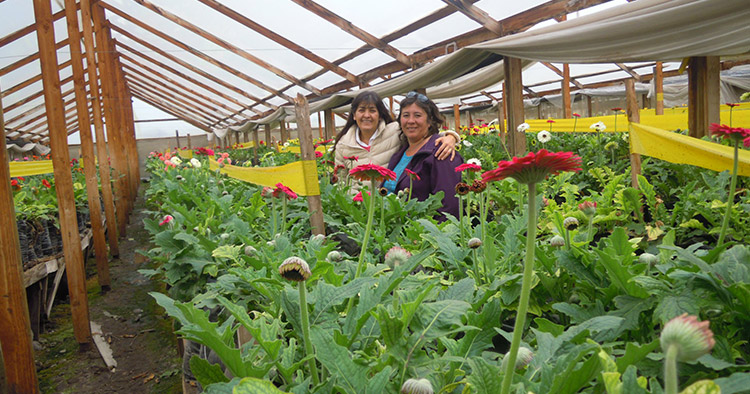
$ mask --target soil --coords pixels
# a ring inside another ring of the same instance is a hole
[[[110,259],[111,290],[102,293],[95,274],[95,262],[92,256],[86,263],[88,274],[87,283],[90,320],[101,325],[103,334],[112,350],[112,354],[117,363],[116,369],[112,372],[106,366],[96,347],[92,344],[81,346],[75,340],[66,289],[61,289],[49,320],[35,345],[35,358],[40,389],[41,393],[182,393],[181,355],[178,350],[177,341],[172,328],[172,321],[147,293],[161,290],[158,284],[141,275],[137,270],[150,267],[150,261],[138,252],[146,252],[149,247],[149,234],[143,227],[142,221],[146,216],[141,188],[134,210],[131,214],[126,234],[120,238],[119,248],[121,253],[118,259]]]

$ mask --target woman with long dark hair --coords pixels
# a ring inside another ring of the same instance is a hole
[[[348,170],[358,165],[371,163],[386,167],[391,157],[401,146],[401,131],[398,123],[394,121],[379,95],[372,91],[363,91],[352,101],[350,115],[343,129],[336,137],[334,144],[334,158],[338,169],[337,176],[343,180],[348,174]],[[454,148],[460,137],[454,132],[447,133],[451,136],[446,136],[436,139],[435,144],[440,146],[436,149],[435,156],[441,160],[456,154]],[[352,190],[357,191],[362,185],[355,181]]]

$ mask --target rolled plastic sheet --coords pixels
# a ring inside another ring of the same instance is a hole
[[[734,157],[734,147],[727,146],[641,124],[630,123],[630,152],[652,157],[673,163],[692,165],[717,171],[732,170]],[[750,151],[740,148],[739,155],[738,174],[744,176],[750,176]]]
[[[300,196],[313,196],[320,195],[320,190],[318,181],[316,161],[300,161],[277,167],[242,167],[230,165],[224,165],[221,169],[215,159],[210,158],[210,170],[217,170],[233,178],[259,185],[273,187],[278,183],[282,183]]]

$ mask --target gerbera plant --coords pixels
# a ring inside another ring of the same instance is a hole
[[[514,368],[523,332],[529,302],[532,278],[534,274],[535,242],[537,227],[536,184],[550,175],[554,175],[566,171],[581,171],[581,158],[571,152],[550,152],[543,149],[535,153],[531,152],[523,158],[514,157],[511,161],[500,161],[497,168],[483,173],[482,178],[486,182],[512,178],[521,184],[526,184],[528,188],[528,220],[526,250],[521,291],[510,349],[506,355],[508,359],[504,373],[501,394],[509,394]]]
[[[739,157],[739,145],[742,140],[745,146],[750,146],[750,129],[738,128],[734,128],[729,126],[712,123],[709,129],[713,135],[733,140],[734,150],[734,155],[732,175],[730,184],[730,188],[727,200],[727,205],[723,219],[719,237],[717,242],[717,246],[723,243],[728,225],[729,218],[733,204],[736,187]]]
[[[695,317],[686,313],[672,319],[664,325],[660,338],[660,343],[665,356],[665,372],[664,376],[665,394],[678,394],[678,388],[677,361],[691,362],[706,354],[710,353],[715,343],[708,321],[701,322]]]
[[[282,207],[281,222],[280,231],[284,232],[286,225],[287,201],[293,199],[297,199],[298,195],[288,187],[280,183],[276,183],[274,191],[273,189],[272,195],[274,198],[273,202],[274,206],[274,225],[273,232],[274,230],[274,235],[278,233],[276,225],[275,214],[276,216],[275,201],[276,198],[280,198],[282,202]]]
[[[574,119],[573,133],[574,132],[576,132],[577,121],[578,119],[581,115],[577,113],[573,113],[572,115]]]

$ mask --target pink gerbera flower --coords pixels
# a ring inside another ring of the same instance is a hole
[[[315,153],[315,157],[318,158],[323,157],[323,153],[319,151],[316,150]]]
[[[530,152],[527,156],[519,158],[515,157],[510,161],[502,161],[498,163],[498,168],[482,173],[482,179],[486,182],[500,180],[510,177],[521,183],[528,184],[539,182],[543,180],[549,175],[555,175],[564,171],[581,171],[581,158],[571,152],[550,152],[543,149],[537,152]]]
[[[277,183],[276,185],[276,189],[274,189],[273,194],[272,192],[273,197],[279,197],[283,192],[287,197],[287,199],[297,199],[298,195],[289,188],[281,183]]]
[[[737,107],[741,105],[737,103],[736,103],[726,103],[724,104],[730,107]]]
[[[468,170],[474,172],[478,172],[482,170],[481,166],[471,163],[465,163],[460,165],[455,168],[455,172],[462,172],[466,170]]]
[[[50,183],[47,179],[43,179],[45,180],[42,180],[42,184],[47,188],[51,188],[51,184]]]
[[[173,216],[169,215],[165,215],[163,219],[159,224],[159,226],[162,226],[169,223],[174,220]]]
[[[361,191],[360,191],[353,197],[353,201],[358,202],[362,202],[363,200],[363,195]],[[368,190],[367,194],[370,195],[370,193]]]
[[[737,127],[732,127],[722,124],[712,123],[709,129],[712,134],[716,136],[720,136],[724,138],[730,138],[738,140],[744,140],[743,142],[745,146],[750,145],[750,129],[741,128]]]
[[[345,156],[343,157],[345,160],[358,161],[358,156],[354,156],[354,155],[352,156]]]
[[[404,169],[404,173],[405,172],[409,175],[410,179],[415,180],[421,180],[420,176],[416,173],[413,171],[409,169]]]
[[[384,180],[395,180],[396,176],[395,172],[384,167],[373,164],[363,164],[354,168],[350,171],[350,175],[356,179],[363,181],[373,180],[374,181],[380,182]]]

